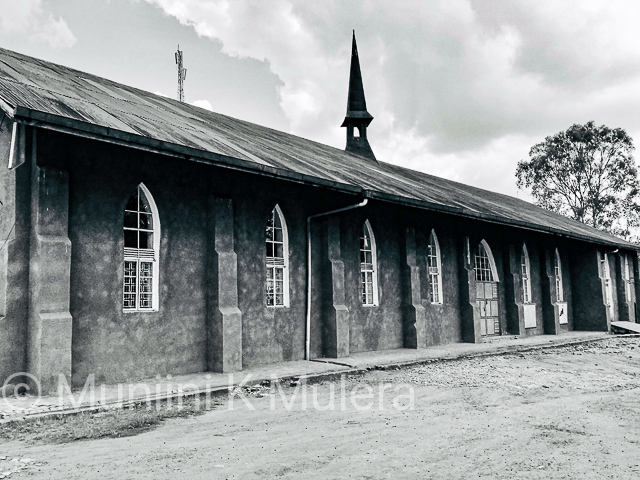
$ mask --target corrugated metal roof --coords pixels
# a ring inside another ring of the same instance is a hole
[[[301,179],[316,179],[360,188],[384,198],[418,204],[425,202],[434,208],[476,218],[562,234],[599,243],[627,246],[635,249],[639,247],[578,222],[542,209],[522,200],[473,187],[383,162],[376,163],[319,143],[216,113],[72,69],[0,49],[0,103],[11,116],[19,107],[61,119],[80,122],[117,132],[124,132],[120,137],[139,136],[156,141],[243,161],[243,165],[254,165],[257,170],[273,169]]]

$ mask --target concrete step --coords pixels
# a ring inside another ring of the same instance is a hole
[[[621,334],[636,334],[640,333],[640,324],[626,321],[620,321],[618,322],[612,322],[611,327],[612,333]]]

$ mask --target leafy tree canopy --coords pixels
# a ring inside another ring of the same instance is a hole
[[[632,153],[634,149],[632,138],[622,129],[596,125],[592,120],[584,125],[575,124],[565,131],[546,137],[544,141],[532,147],[529,154],[531,159],[519,161],[516,171],[517,187],[530,190],[536,204],[549,210],[559,213],[615,235],[631,239],[634,229],[640,225],[640,185]]]

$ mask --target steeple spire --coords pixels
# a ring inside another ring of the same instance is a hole
[[[376,159],[367,139],[366,130],[373,118],[367,111],[361,72],[360,67],[356,41],[354,29],[353,34],[349,87],[346,116],[341,127],[347,127],[347,141],[345,151],[376,161]]]

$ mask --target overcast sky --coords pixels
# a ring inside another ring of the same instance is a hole
[[[368,110],[375,118],[369,129],[369,140],[378,159],[507,194],[517,195],[514,173],[517,161],[528,157],[529,148],[549,135],[587,120],[622,128],[640,141],[640,1],[539,0],[323,1],[109,0],[0,0],[0,46],[75,68],[153,92],[175,97],[177,81],[174,53],[179,43],[188,72],[185,87],[186,101],[226,114],[322,142],[343,149],[346,133],[339,126],[345,116],[352,28],[356,30]]]

